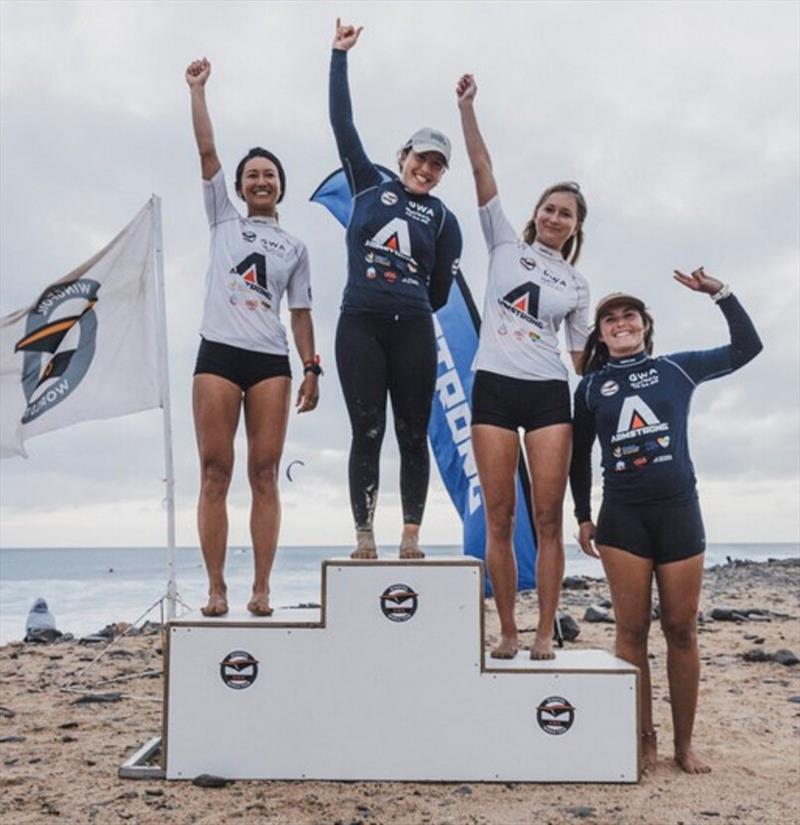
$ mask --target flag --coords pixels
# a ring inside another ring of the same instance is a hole
[[[483,501],[471,443],[471,393],[474,376],[472,365],[477,350],[480,317],[462,273],[457,271],[447,304],[435,313],[434,322],[437,345],[437,381],[428,434],[443,482],[463,523],[463,545],[465,554],[485,559],[486,534]],[[530,487],[525,463],[521,457],[516,482],[516,509],[513,541],[518,571],[518,590],[530,589],[535,586],[536,540],[530,508]],[[352,208],[351,194],[343,171],[339,169],[324,180],[311,196],[310,201],[323,204],[344,227],[348,225]],[[397,176],[383,167],[377,166],[385,181]],[[490,594],[490,584],[487,577],[485,590]]]
[[[0,457],[26,456],[24,443],[28,438],[82,421],[109,418],[162,405],[163,393],[160,377],[159,332],[156,283],[154,277],[155,197],[134,218],[106,247],[62,279],[45,288],[31,306],[0,319]]]

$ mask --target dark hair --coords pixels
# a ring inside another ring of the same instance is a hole
[[[243,157],[237,166],[235,176],[235,189],[238,195],[242,197],[241,185],[244,168],[247,162],[252,159],[258,157],[262,157],[270,161],[276,166],[278,174],[280,187],[280,194],[277,200],[277,204],[281,202],[285,194],[286,188],[285,172],[279,159],[271,152],[261,147],[254,147]]]
[[[536,240],[535,216],[541,206],[551,194],[558,192],[565,192],[574,196],[576,201],[578,225],[576,234],[569,238],[560,250],[566,261],[573,265],[577,263],[582,246],[584,236],[582,227],[588,213],[587,205],[578,183],[571,181],[555,183],[544,191],[537,202],[532,217],[525,227],[523,233],[523,240],[530,245]]]
[[[582,357],[583,375],[600,370],[609,360],[609,352],[606,344],[599,339],[599,333],[600,319],[596,319],[595,326],[591,331],[583,350]],[[654,321],[648,310],[641,310],[637,309],[645,324],[644,343],[644,350],[648,355],[652,355],[653,347]]]

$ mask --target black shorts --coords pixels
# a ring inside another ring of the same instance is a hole
[[[595,543],[621,549],[638,556],[652,560],[657,565],[683,560],[705,552],[705,536],[698,496],[694,493],[676,498],[640,504],[626,504],[604,501],[598,517]]]
[[[194,374],[212,374],[220,376],[238,385],[244,393],[262,380],[280,376],[291,377],[291,373],[288,356],[263,353],[244,349],[224,344],[201,339]]]
[[[520,426],[527,432],[556,424],[571,423],[570,397],[568,382],[559,380],[534,381],[513,378],[478,369],[475,375],[472,391],[472,425],[485,424],[499,427],[516,432]]]

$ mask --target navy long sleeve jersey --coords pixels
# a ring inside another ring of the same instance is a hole
[[[584,377],[575,392],[573,453],[570,480],[578,523],[591,520],[591,450],[596,435],[602,448],[603,494],[605,500],[623,503],[650,502],[694,493],[696,480],[688,449],[687,426],[691,397],[698,384],[731,373],[755,357],[762,349],[761,341],[749,317],[736,298],[732,295],[717,302],[728,323],[731,341],[729,345],[709,350],[683,352],[653,358],[643,353],[627,358],[610,360],[603,368]]]
[[[460,229],[454,216],[439,199],[429,195],[417,195],[407,190],[399,180],[383,182],[379,172],[366,155],[353,122],[347,74],[347,52],[333,49],[329,82],[330,117],[340,157],[354,200],[346,237],[348,257],[348,277],[342,304],[342,312],[372,312],[389,315],[418,316],[429,314],[446,303],[453,278],[458,269],[462,243]]]

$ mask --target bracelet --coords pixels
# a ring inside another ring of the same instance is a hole
[[[317,376],[323,375],[323,371],[320,365],[320,357],[317,353],[313,360],[304,362],[303,369],[304,375],[310,372]]]
[[[713,302],[717,303],[721,300],[731,295],[731,290],[730,285],[724,284],[718,291],[710,296]]]

